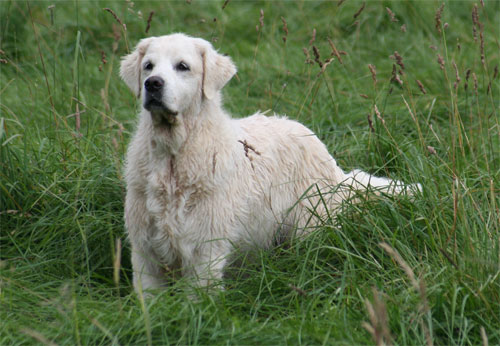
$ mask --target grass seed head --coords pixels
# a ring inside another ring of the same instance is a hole
[[[400,66],[403,71],[405,68],[403,61],[403,59],[396,50],[393,55],[392,54],[391,58],[397,61],[395,62]]]
[[[120,19],[112,9],[108,8],[106,8],[102,9],[110,13],[118,23],[122,26],[125,31],[127,30],[126,26]]]
[[[485,59],[484,46],[483,28],[481,25],[480,30],[480,52],[481,62],[484,67],[486,67]]]
[[[355,19],[361,14],[364,9],[366,5],[366,4],[364,1],[363,3],[356,13],[353,16],[354,20]]]
[[[370,132],[374,133],[375,131],[373,124],[373,122],[372,117],[370,113],[368,113],[367,118],[368,123],[370,131]]]
[[[310,46],[315,42],[316,38],[316,30],[314,27],[312,34],[311,40],[309,42],[309,46]]]
[[[148,17],[147,21],[147,25],[145,31],[145,33],[149,33],[148,32],[150,28],[152,19],[155,12],[153,11],[151,11]]]
[[[310,57],[310,56],[309,52],[307,48],[303,47],[302,50],[304,54],[306,57],[305,64],[313,64],[314,62]]]
[[[376,288],[372,288],[373,296],[373,304],[367,299],[365,299],[365,306],[367,310],[368,316],[370,323],[365,322],[361,325],[371,334],[376,345],[390,345],[392,339],[389,331],[388,322],[388,318],[386,306],[382,299],[380,297],[381,293],[376,290]]]
[[[443,2],[442,4],[436,12],[435,17],[435,26],[439,34],[440,32],[441,34],[441,18],[444,7],[445,4]]]
[[[320,59],[320,54],[319,49],[315,46],[313,44],[313,48],[314,60],[320,67],[321,69],[323,66],[323,64]]]
[[[437,60],[440,66],[440,69],[444,71],[445,66],[445,62],[442,56],[438,53],[437,56]]]
[[[400,78],[397,72],[397,69],[395,64],[393,64],[392,74],[390,82],[397,82],[401,87],[403,84],[403,82]]]
[[[372,79],[374,83],[374,86],[377,82],[377,80],[376,75],[377,75],[376,71],[376,67],[374,65],[370,64],[368,64],[368,67],[371,73]]]
[[[281,18],[283,25],[283,30],[285,34],[282,38],[284,42],[285,43],[286,43],[288,34],[288,30],[287,23],[284,17],[281,17]]]
[[[452,65],[455,71],[455,75],[456,79],[454,83],[454,89],[456,90],[458,87],[459,82],[460,84],[461,79],[459,75],[458,67],[457,66],[455,62],[456,61],[452,61]]]
[[[374,111],[377,117],[382,123],[383,124],[385,124],[385,120],[384,119],[381,115],[380,111],[378,109],[377,105],[374,105]]]
[[[395,15],[388,6],[387,8],[386,6],[386,9],[390,17],[392,23],[393,22],[398,22],[398,20],[399,19],[395,18]]]
[[[470,76],[471,70],[472,69],[467,69],[465,75],[464,91],[467,91],[468,87],[468,81]]]
[[[420,80],[416,80],[417,83],[422,93],[425,94],[427,93],[426,90]]]
[[[331,49],[332,47],[332,51],[331,55],[336,57],[339,61],[342,65],[343,64],[342,59],[339,52],[335,46],[333,42],[330,38],[328,38],[328,42],[329,42]]]
[[[224,10],[226,6],[227,6],[230,1],[231,0],[225,0],[222,6],[222,10]]]
[[[406,24],[402,24],[404,25],[401,25],[400,30],[404,33],[406,33],[407,29]]]
[[[474,84],[474,90],[477,96],[478,92],[478,82],[476,74],[473,71],[472,76]]]

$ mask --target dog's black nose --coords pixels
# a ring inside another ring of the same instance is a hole
[[[148,78],[145,82],[145,89],[149,92],[156,92],[160,91],[163,87],[164,85],[164,81],[161,77],[155,76]]]

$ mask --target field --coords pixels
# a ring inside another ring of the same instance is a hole
[[[500,345],[500,144],[499,121],[500,1],[266,1],[7,1],[0,4],[0,344],[330,344],[397,344]],[[309,236],[271,249],[259,250],[224,280],[225,291],[198,290],[195,297],[182,279],[151,299],[136,296],[131,285],[130,249],[123,228],[124,184],[122,174],[124,154],[135,126],[138,102],[118,76],[119,61],[143,37],[180,31],[210,40],[220,52],[232,56],[239,73],[224,89],[225,108],[238,118],[260,110],[285,114],[304,123],[319,135],[344,170],[357,168],[410,183],[420,182],[424,190],[413,198],[384,196],[347,204]]]

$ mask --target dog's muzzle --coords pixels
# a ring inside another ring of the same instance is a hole
[[[163,93],[165,82],[161,77],[156,76],[152,76],[147,79],[144,84],[146,92],[144,102],[144,108],[151,112],[154,117],[164,117],[171,122],[172,118],[177,115],[177,112],[170,109],[163,103]]]

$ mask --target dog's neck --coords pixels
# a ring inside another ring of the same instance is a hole
[[[170,125],[160,124],[155,123],[151,115],[148,111],[144,110],[141,116],[141,122],[143,122],[149,134],[151,154],[157,159],[166,159],[177,156],[194,152],[201,152],[199,149],[191,150],[192,147],[197,145],[200,139],[204,137],[204,143],[212,143],[215,147],[222,140],[226,140],[220,137],[230,135],[232,131],[228,131],[228,126],[230,126],[230,118],[224,111],[221,106],[220,96],[210,100],[205,99],[199,104],[194,104],[182,114],[177,115],[174,123]]]

